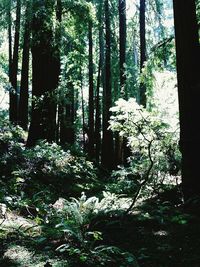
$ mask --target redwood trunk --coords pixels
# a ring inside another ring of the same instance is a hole
[[[113,136],[112,131],[108,129],[110,116],[111,115],[110,110],[109,110],[112,104],[112,97],[111,76],[111,39],[110,18],[110,11],[109,4],[108,0],[105,0],[105,23],[106,33],[105,62],[105,91],[103,97],[104,97],[103,118],[103,130],[102,151],[102,166],[108,170],[112,170],[114,165],[114,159],[113,140]]]
[[[145,14],[146,4],[146,0],[140,0],[140,71],[142,74],[142,69],[144,68],[144,64],[146,61],[146,31]],[[140,85],[140,104],[146,107],[146,86],[144,82],[141,82]]]
[[[30,22],[29,24],[30,17],[29,19],[30,12],[30,8],[31,7],[27,6],[26,15],[26,20],[24,28],[24,34],[23,53],[21,77],[20,95],[19,104],[19,125],[25,130],[27,130],[28,124],[28,109],[29,89],[29,60],[30,40]]]
[[[17,81],[18,67],[19,51],[19,47],[20,29],[21,9],[21,0],[17,0],[16,15],[15,34],[14,44],[13,55],[11,71],[11,81],[12,89],[10,93],[10,108],[9,112],[10,120],[12,123],[17,123],[18,121],[18,90]]]
[[[198,153],[200,150],[199,127],[199,110],[200,88],[200,77],[199,73],[200,65],[200,50],[198,32],[198,26],[196,16],[195,0],[187,0],[183,2],[182,0],[174,0],[174,10],[175,32],[176,45],[177,65],[178,87],[180,118],[180,147],[182,154],[182,177],[184,198],[187,200],[196,196],[200,196],[199,161]]]

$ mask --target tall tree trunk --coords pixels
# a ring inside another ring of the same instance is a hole
[[[88,150],[88,154],[90,158],[94,158],[94,87],[93,74],[94,70],[93,65],[93,37],[92,30],[93,32],[92,22],[89,22],[89,28],[88,26],[89,32],[89,36],[88,34],[89,40],[89,121],[88,125],[89,129],[89,134],[88,139],[89,137]]]
[[[95,140],[96,146],[95,150],[96,156],[96,161],[98,164],[100,160],[101,144],[101,112],[100,93],[100,89],[101,83],[104,89],[103,71],[104,53],[104,43],[103,20],[103,0],[101,0],[99,6],[98,14],[99,32],[99,54],[98,73],[97,79],[96,98],[96,105],[95,124]]]
[[[28,126],[28,109],[29,89],[29,60],[30,40],[30,3],[27,3],[25,18],[24,33],[23,53],[22,60],[21,82],[20,90],[19,107],[19,125],[25,130],[27,130]]]
[[[144,63],[146,62],[146,27],[145,16],[146,4],[146,0],[140,0],[140,70],[141,74],[144,67]],[[146,107],[146,86],[144,82],[141,82],[140,85],[140,103],[138,104],[144,105],[142,106]]]
[[[9,81],[11,84],[12,80],[12,76],[11,78],[12,74],[12,25],[11,8],[11,0],[8,0],[7,18],[8,22],[8,42],[9,48],[8,46],[9,58]]]
[[[126,0],[119,0],[119,31],[120,49],[120,89],[121,87],[120,91],[121,97],[126,99],[127,97],[127,93],[125,89],[126,79],[125,69],[126,57]]]
[[[199,127],[199,110],[200,88],[200,78],[199,74],[200,64],[200,51],[198,31],[198,26],[196,16],[195,0],[188,0],[184,1],[178,0],[174,0],[174,11],[175,31],[177,66],[178,88],[180,119],[180,147],[182,154],[182,175],[183,191],[185,200],[198,196],[200,197],[199,161],[198,153],[200,150]]]
[[[127,93],[125,88],[126,82],[125,66],[126,60],[126,0],[119,0],[119,40],[120,44],[119,49],[119,56],[120,76],[120,97],[127,99]],[[115,138],[115,161],[116,165],[120,165],[124,163],[124,151],[126,148],[126,143],[121,136],[120,137],[118,133],[116,133]]]
[[[113,140],[113,136],[112,131],[108,129],[110,116],[111,115],[110,110],[109,110],[112,104],[112,97],[111,76],[111,39],[110,18],[110,11],[109,4],[108,0],[105,0],[105,25],[106,33],[105,62],[105,91],[103,96],[104,100],[103,107],[103,130],[102,151],[102,160],[101,162],[103,167],[109,170],[112,170],[114,165],[114,157]]]
[[[50,142],[55,140],[56,128],[56,105],[54,93],[58,83],[57,58],[57,53],[55,45],[54,47],[53,24],[53,15],[55,2],[52,0],[47,1],[33,0],[33,8],[32,35],[32,85],[33,103],[32,108],[31,121],[27,143],[27,146],[34,146],[37,141],[41,139],[44,139]]]
[[[100,104],[100,92],[101,74],[101,70],[102,66],[101,55],[100,55],[98,67],[97,85],[96,92],[96,105],[95,122],[95,142],[96,146],[95,148],[96,162],[99,163],[100,152],[101,144],[101,132],[100,134],[101,126],[101,121]]]
[[[18,119],[18,90],[17,81],[18,67],[19,51],[19,47],[20,29],[21,9],[21,0],[17,0],[16,13],[15,35],[14,44],[13,55],[11,71],[11,81],[12,89],[10,93],[10,108],[9,113],[10,121],[13,123],[17,123]]]
[[[162,41],[163,40],[165,39],[165,28],[162,22],[163,9],[162,4],[160,1],[161,0],[155,0],[156,10],[156,14],[158,18],[159,28],[160,33],[159,36],[159,42],[161,38]],[[163,59],[164,67],[167,67],[167,52],[166,45],[164,42],[163,47]]]
[[[57,72],[58,78],[61,73],[61,52],[60,54],[61,46],[61,37],[62,39],[61,32],[62,14],[62,0],[57,0],[56,5],[56,15],[57,25],[55,37],[56,38],[57,54],[56,58],[57,60]],[[60,99],[56,109],[57,111],[56,132],[56,142],[59,143],[60,141],[60,131],[62,115],[63,110],[62,103],[60,103]],[[58,82],[59,84],[59,79]]]
[[[82,126],[83,142],[83,149],[85,152],[86,146],[85,130],[85,117],[84,102],[83,86],[83,79],[82,68],[81,68],[80,73],[80,77],[81,85],[80,83],[81,89],[81,101],[82,117]],[[81,64],[79,65],[81,66]]]

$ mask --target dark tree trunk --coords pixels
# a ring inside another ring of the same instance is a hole
[[[179,105],[180,115],[180,147],[182,154],[182,177],[184,198],[187,200],[196,196],[200,197],[199,160],[198,154],[200,150],[199,127],[199,110],[200,88],[200,77],[199,73],[200,65],[200,51],[198,31],[198,26],[196,16],[195,0],[188,0],[184,1],[178,0],[174,0],[174,9],[175,31],[177,63],[178,87]]]
[[[8,3],[7,17],[8,21],[8,39],[9,51],[8,49],[9,55],[9,81],[11,84],[12,80],[12,76],[11,78],[12,72],[12,25],[11,8],[11,0],[9,0]]]
[[[99,27],[99,54],[98,73],[97,79],[96,98],[96,105],[95,124],[95,140],[96,146],[95,150],[96,156],[96,161],[98,164],[100,160],[101,144],[101,113],[100,94],[100,89],[101,83],[104,88],[103,73],[104,51],[104,40],[103,33],[104,35],[103,28],[103,0],[101,0],[100,4],[99,5],[98,19]]]
[[[82,126],[83,142],[83,149],[85,152],[86,147],[86,143],[85,130],[85,117],[84,102],[83,86],[83,79],[82,68],[80,72],[81,89],[81,101],[82,117]],[[81,67],[81,64],[80,65]]]
[[[62,0],[57,0],[56,5],[56,19],[58,23],[58,25],[56,29],[56,33],[55,37],[56,39],[56,43],[57,49],[56,47],[57,53],[56,59],[57,61],[57,66],[56,70],[57,72],[58,82],[57,86],[59,83],[59,76],[61,73],[61,55],[60,51],[61,47],[61,37],[62,39],[61,32],[62,14]],[[61,105],[60,100],[56,108],[57,113],[56,130],[56,142],[59,143],[60,141],[60,129],[62,114],[63,107],[61,107]]]
[[[18,90],[17,81],[18,67],[19,51],[19,47],[20,29],[21,9],[21,0],[17,0],[16,13],[15,35],[14,44],[13,55],[11,71],[11,81],[12,89],[10,93],[10,108],[9,113],[10,121],[13,123],[17,123],[18,121]]]
[[[100,152],[101,144],[101,136],[100,132],[101,128],[101,121],[100,104],[100,91],[101,73],[102,64],[101,59],[101,54],[99,60],[98,73],[97,80],[96,97],[96,106],[95,123],[95,142],[96,146],[95,148],[96,162],[99,163]]]
[[[108,0],[105,0],[105,24],[106,34],[105,63],[105,91],[103,96],[104,100],[103,107],[103,130],[102,151],[102,162],[101,162],[103,167],[109,170],[112,170],[114,165],[114,159],[113,140],[113,136],[112,131],[108,129],[110,116],[111,115],[110,110],[109,110],[112,104],[112,97],[111,76],[111,39],[110,18],[110,11],[109,4]]]
[[[32,35],[32,88],[33,100],[31,121],[27,143],[27,146],[34,146],[38,140],[44,139],[50,142],[55,140],[56,128],[56,104],[54,92],[58,83],[58,78],[57,52],[54,46],[53,27],[52,21],[53,17],[54,5],[54,0],[48,1],[33,0],[33,10]]]
[[[93,29],[92,24],[93,23],[89,22],[89,63],[89,124],[88,122],[89,130],[89,134],[88,139],[89,137],[88,150],[88,154],[90,158],[94,158],[94,90],[93,71],[94,73],[93,66],[93,36],[92,31]]]
[[[119,31],[120,49],[120,77],[121,97],[123,98],[127,98],[126,89],[125,91],[126,77],[125,71],[126,55],[126,0],[119,0]]]
[[[145,14],[146,4],[146,0],[140,0],[140,71],[142,74],[142,69],[144,68],[144,64],[146,60],[146,31]],[[144,105],[142,106],[146,107],[146,87],[144,82],[141,82],[140,87],[140,103],[138,104]]]
[[[125,66],[126,60],[126,0],[119,0],[119,41],[120,39],[119,56],[120,76],[120,97],[127,99],[127,93],[125,88],[126,82]],[[123,164],[126,160],[124,157],[124,152],[126,148],[126,142],[123,140],[124,138],[118,135],[120,134],[116,133],[115,142],[115,160],[116,166],[119,165]]]
[[[155,2],[156,8],[157,18],[158,16],[159,30],[160,34],[159,35],[159,42],[161,38],[162,41],[163,40],[165,39],[165,28],[162,22],[163,11],[162,8],[163,10],[162,3],[159,1],[161,0],[156,0]],[[163,47],[163,56],[162,54],[163,59],[164,67],[167,67],[167,52],[166,45],[164,42]]]
[[[24,36],[23,51],[22,62],[21,81],[20,91],[19,106],[19,125],[25,130],[27,130],[28,126],[28,109],[29,89],[29,60],[30,40],[30,8],[29,3],[27,3],[26,12],[26,19],[24,27]]]

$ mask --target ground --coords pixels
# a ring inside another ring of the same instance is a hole
[[[162,202],[158,199],[148,199],[133,209],[130,215],[116,215],[100,216],[91,223],[91,230],[102,231],[103,237],[102,244],[114,245],[124,250],[132,253],[136,258],[140,267],[199,267],[200,265],[200,233],[200,218],[196,216],[185,214],[182,205],[176,205],[167,201]],[[0,249],[1,257],[0,266],[10,267],[14,266],[27,267],[35,267],[52,266],[56,267],[63,266],[69,266],[66,259],[64,260],[59,254],[55,252],[55,244],[59,244],[59,240],[52,240],[48,242],[42,242],[41,228],[34,221],[15,214],[14,211],[9,211],[4,222],[1,219],[0,234],[1,247]]]

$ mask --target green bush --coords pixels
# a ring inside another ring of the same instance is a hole
[[[15,175],[22,176],[22,178],[36,179],[45,183],[54,185],[63,192],[68,192],[72,190],[72,186],[80,186],[87,187],[87,184],[89,184],[96,179],[96,171],[92,163],[86,160],[85,157],[80,157],[74,156],[68,151],[64,151],[60,146],[54,143],[50,144],[45,142],[41,142],[33,148],[25,150],[23,154],[24,158],[24,161]]]
[[[38,240],[42,245],[46,246],[46,244],[57,244],[56,240],[59,240],[59,245],[53,247],[58,254],[69,260],[71,266],[122,266],[126,267],[131,266],[138,266],[135,257],[130,253],[123,251],[119,248],[114,246],[105,245],[101,242],[103,241],[102,233],[96,230],[93,230],[91,226],[96,217],[98,221],[98,216],[102,214],[109,217],[109,212],[113,209],[117,209],[115,202],[116,200],[116,196],[104,192],[104,196],[101,201],[96,197],[87,198],[84,192],[79,199],[73,198],[69,201],[65,199],[61,198],[48,208],[48,212],[43,220],[42,228],[43,230],[42,236]],[[54,242],[50,243],[52,239]]]
[[[4,114],[0,114],[0,173],[1,177],[10,177],[12,172],[12,171],[16,169],[18,164],[20,164],[22,161],[23,156],[22,155],[25,148],[24,149],[24,144],[26,136],[26,134],[21,127],[12,125],[6,118],[3,118]]]
[[[181,159],[178,144],[179,133],[175,131],[156,114],[148,111],[138,104],[134,98],[131,98],[127,101],[120,99],[116,102],[116,106],[111,108],[112,114],[110,122],[110,129],[115,132],[118,132],[120,136],[125,137],[132,154],[129,159],[131,165],[127,168],[123,168],[114,174],[122,194],[122,185],[124,186],[124,190],[130,192],[130,188],[138,192],[137,186],[147,185],[146,186],[147,191],[143,190],[145,194],[151,194],[155,187],[158,187],[164,183],[170,183],[172,180],[177,181],[173,178],[179,176],[180,166],[180,161]]]

